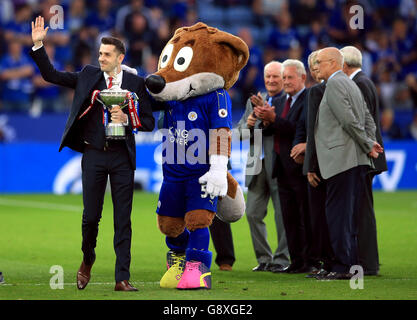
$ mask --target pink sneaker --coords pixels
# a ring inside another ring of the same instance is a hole
[[[185,267],[184,271],[181,278],[177,286],[177,289],[211,289],[211,273],[204,263],[197,261],[187,261]]]

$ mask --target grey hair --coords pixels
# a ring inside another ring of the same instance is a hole
[[[344,58],[344,62],[346,63],[348,67],[355,68],[361,68],[362,66],[362,55],[360,51],[356,47],[352,46],[346,46],[340,50]]]
[[[306,71],[304,65],[301,61],[294,59],[286,59],[282,64],[282,72],[284,71],[285,67],[287,67],[292,66],[296,68],[297,73],[299,76],[306,75]]]
[[[311,53],[308,57],[308,66],[310,70],[312,66],[314,64],[315,64],[319,50],[318,50],[311,52]]]

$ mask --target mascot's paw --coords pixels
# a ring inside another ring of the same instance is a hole
[[[184,273],[182,275],[181,279],[178,284],[177,289],[187,290],[188,289],[211,289],[211,273],[205,264],[199,261],[187,261],[185,267]]]
[[[219,196],[225,196],[227,193],[227,188],[228,186],[227,181],[227,177],[226,172],[222,171],[209,170],[209,171],[199,178],[199,183],[203,185],[206,185],[206,190],[208,194],[214,197]]]
[[[228,187],[227,172],[228,156],[212,154],[210,157],[210,167],[209,171],[199,178],[199,183],[206,186],[206,190],[209,195],[214,197],[221,196],[226,196]]]
[[[185,262],[185,253],[177,253],[173,251],[169,251],[167,254],[167,269],[168,269],[161,279],[160,282],[160,288],[176,288],[182,276],[184,270]]]

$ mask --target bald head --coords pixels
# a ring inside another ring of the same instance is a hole
[[[333,73],[339,70],[342,70],[343,66],[343,56],[341,52],[336,48],[332,47],[328,47],[323,49],[318,52],[316,61],[318,65],[318,76],[323,79],[327,80]]]
[[[276,61],[272,61],[268,63],[264,66],[264,73],[268,71],[274,71],[281,72],[282,64],[280,62]]]
[[[267,91],[269,96],[274,96],[279,93],[282,89],[283,88],[282,75],[282,64],[276,61],[272,61],[265,65],[264,70],[264,77],[265,87]]]
[[[342,68],[343,64],[343,56],[339,49],[338,49],[334,47],[328,47],[330,48],[325,48],[319,51],[319,55],[321,55],[326,57],[329,59],[333,59],[338,67]]]

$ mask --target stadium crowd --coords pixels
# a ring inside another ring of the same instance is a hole
[[[72,98],[70,91],[61,89],[44,82],[27,54],[30,45],[30,23],[39,13],[48,21],[57,13],[49,9],[57,4],[62,6],[64,14],[63,29],[50,29],[47,49],[57,69],[80,70],[84,64],[97,64],[97,50],[101,36],[112,35],[123,39],[128,49],[125,63],[137,69],[142,76],[156,71],[159,54],[175,29],[183,25],[190,25],[199,20],[238,35],[246,41],[250,48],[250,61],[241,74],[239,81],[231,91],[234,110],[243,109],[249,94],[263,90],[263,65],[272,60],[283,61],[288,58],[299,59],[306,64],[308,55],[313,51],[324,47],[353,45],[361,50],[363,57],[363,70],[376,84],[381,102],[381,121],[384,140],[392,140],[406,138],[417,139],[417,4],[411,0],[360,1],[324,0],[299,0],[295,1],[279,0],[201,0],[101,0],[94,2],[82,0],[3,0],[0,4],[0,112],[29,112],[35,116],[43,112],[63,112],[68,110]],[[361,4],[364,15],[364,29],[351,29],[349,24],[355,12],[349,14],[349,9],[356,4]],[[306,84],[308,88],[313,83],[310,76]],[[399,111],[407,111],[405,117]]]

